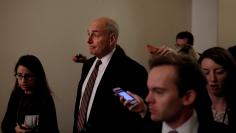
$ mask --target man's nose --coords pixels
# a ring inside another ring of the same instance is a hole
[[[87,43],[90,44],[92,44],[93,40],[92,42],[92,36],[90,35],[88,35]]]

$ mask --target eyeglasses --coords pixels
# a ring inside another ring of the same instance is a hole
[[[19,73],[18,73],[15,75],[18,80],[24,80],[22,79],[29,81],[33,79],[34,77],[34,75],[32,74],[27,74],[23,75]]]

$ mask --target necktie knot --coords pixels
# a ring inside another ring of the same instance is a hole
[[[100,67],[98,66],[103,63],[102,62],[99,58],[99,60],[97,60],[95,67],[98,68],[96,67]]]

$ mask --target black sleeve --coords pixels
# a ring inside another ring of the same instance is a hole
[[[39,124],[39,132],[46,132],[55,133],[59,133],[58,125],[57,122],[57,118],[55,106],[52,96],[48,96],[47,100],[44,103],[42,107],[41,106],[42,111],[40,115]]]
[[[7,109],[5,115],[1,124],[2,133],[13,133],[15,132],[15,128],[17,120],[17,110],[19,98],[17,101],[17,95],[13,92],[12,91],[8,104]]]

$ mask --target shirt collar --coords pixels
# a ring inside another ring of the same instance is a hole
[[[116,49],[115,47],[112,51],[105,56],[100,59],[101,61],[103,63],[100,65],[106,66],[107,66],[107,65],[109,62],[112,56]],[[99,61],[99,58],[96,58],[95,62],[97,62],[98,59]]]
[[[179,127],[175,129],[173,129],[165,122],[163,122],[162,131],[162,133],[167,133],[172,130],[176,130],[179,133],[197,133],[197,132],[199,125],[197,117],[197,114],[195,110],[194,109],[192,116],[184,123]]]

